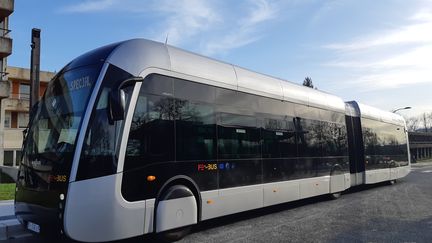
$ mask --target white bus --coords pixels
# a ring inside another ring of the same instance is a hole
[[[401,116],[353,102],[345,102],[333,95],[253,72],[234,65],[224,63],[149,40],[134,39],[102,47],[78,57],[63,68],[51,81],[42,99],[32,110],[32,117],[24,143],[17,184],[15,203],[16,216],[25,227],[40,234],[49,233],[64,235],[78,241],[93,242],[117,240],[155,232],[165,240],[177,240],[184,236],[193,225],[208,219],[324,194],[339,197],[340,193],[352,186],[386,181],[393,182],[410,172],[410,160],[405,122]]]

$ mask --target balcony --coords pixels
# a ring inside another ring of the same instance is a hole
[[[9,98],[3,101],[4,108],[5,110],[9,110],[23,112],[28,112],[29,110],[30,102],[28,98],[27,97],[23,97],[17,94],[10,94]]]
[[[0,19],[2,19],[9,16],[14,10],[14,0],[1,0],[0,3]]]
[[[23,137],[23,128],[17,128],[13,129],[9,128],[5,128],[4,131],[4,148],[11,149],[18,149],[22,147]]]
[[[0,35],[0,58],[4,58],[8,56],[12,53],[12,39],[8,37]]]
[[[1,81],[1,77],[0,80],[0,100],[4,98],[8,98],[10,93],[10,83],[7,81]]]

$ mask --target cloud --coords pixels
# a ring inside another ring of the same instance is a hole
[[[427,21],[429,22],[415,24],[404,26],[398,29],[388,31],[382,34],[380,33],[375,36],[369,37],[364,39],[360,39],[349,43],[338,43],[330,44],[323,47],[336,50],[343,51],[352,51],[382,46],[398,44],[406,44],[429,43],[432,41],[432,31],[426,31],[432,29],[432,21]]]
[[[221,38],[210,40],[204,45],[203,52],[207,55],[213,55],[217,53],[225,53],[232,49],[244,46],[257,41],[263,37],[261,35],[258,29],[260,25],[276,18],[278,13],[276,3],[264,0],[255,0],[253,1],[249,1],[250,5],[249,9],[245,17],[236,22],[231,26],[230,31]]]
[[[161,1],[157,1],[153,10],[158,12],[167,19],[158,25],[157,23],[157,31],[153,38],[160,41],[164,41],[166,36],[168,35],[168,43],[174,45],[179,45],[197,35],[211,30],[214,26],[216,24],[220,22],[221,18],[220,14],[215,10],[215,6],[211,1],[189,0],[176,1],[165,0]]]
[[[430,59],[432,52],[432,12],[421,9],[407,19],[406,24],[399,27],[378,32],[372,35],[355,39],[351,41],[343,43],[334,43],[323,46],[325,49],[333,51],[336,56],[334,59],[323,64],[323,66],[336,68],[347,73],[355,74],[350,81],[338,82],[340,84],[339,89],[355,88],[356,90],[366,92],[378,90],[384,90],[400,88],[417,84],[432,84],[432,69],[430,65]]]
[[[93,12],[106,10],[113,6],[115,4],[115,0],[88,0],[81,3],[67,6],[61,9],[60,8],[60,12],[73,13],[80,13]]]
[[[242,2],[234,3],[230,1],[223,2],[214,0],[158,0],[141,1],[139,0],[98,0],[96,1],[85,1],[78,4],[66,6],[60,10],[64,13],[86,13],[106,11],[112,11],[138,14],[142,13],[148,16],[152,15],[151,27],[146,26],[141,35],[151,39],[163,42],[168,36],[168,44],[179,46],[190,46],[197,51],[207,55],[212,55],[226,52],[232,49],[247,45],[260,39],[266,34],[259,28],[262,24],[276,18],[278,13],[278,2],[275,0],[250,0]]]

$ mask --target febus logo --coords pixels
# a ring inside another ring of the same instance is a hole
[[[78,90],[83,88],[90,87],[91,85],[90,78],[89,76],[86,76],[79,78],[72,81],[69,86],[69,90],[71,91]]]

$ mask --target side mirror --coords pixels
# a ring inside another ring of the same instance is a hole
[[[26,128],[22,131],[23,137],[23,141],[25,141],[26,136],[28,132],[28,127]]]
[[[116,92],[110,92],[109,97],[109,114],[112,121],[114,121],[123,120],[125,111],[126,97],[124,90],[121,90],[121,89]]]
[[[110,91],[108,99],[108,110],[110,122],[118,121],[120,120],[124,120],[125,118],[126,100],[126,94],[124,90],[122,88],[125,86],[136,82],[143,81],[143,78],[139,77],[134,77],[127,79],[120,82]]]

